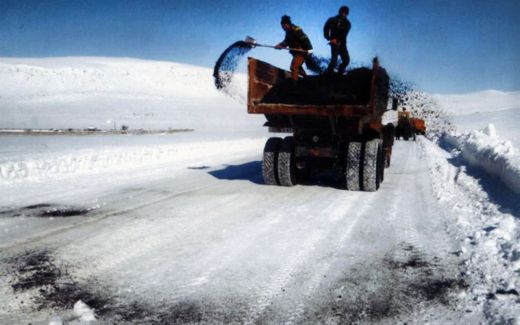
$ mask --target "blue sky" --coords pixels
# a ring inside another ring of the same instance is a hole
[[[279,25],[280,15],[287,14],[309,35],[317,54],[325,56],[330,53],[322,34],[322,26],[327,18],[337,13],[339,6],[346,4],[352,9],[349,17],[353,26],[348,39],[348,46],[353,62],[368,63],[377,54],[386,68],[403,79],[410,80],[423,90],[444,93],[458,93],[487,89],[520,90],[520,1],[445,0],[329,1],[248,1],[164,0],[160,1],[62,0],[0,0],[0,57],[99,56],[116,56],[175,61],[211,67],[222,51],[231,43],[250,35],[262,43],[274,44],[283,39],[284,34]],[[289,65],[290,57],[288,53],[267,49],[255,49],[251,55],[284,67]]]

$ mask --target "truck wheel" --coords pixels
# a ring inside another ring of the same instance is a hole
[[[294,156],[294,152],[293,137],[289,136],[285,137],[281,143],[278,158],[278,174],[280,185],[285,186],[293,186],[297,184],[296,177],[296,169]]]
[[[352,191],[357,191],[361,190],[360,185],[360,177],[361,155],[362,143],[358,142],[349,142],[347,150],[346,164],[345,177],[346,185],[346,189]]]
[[[379,139],[374,139],[365,143],[365,148],[363,160],[363,190],[370,192],[376,191],[379,187],[380,183],[380,175],[378,155],[379,151],[380,141]]]
[[[279,181],[277,169],[279,152],[279,149],[283,139],[277,137],[273,137],[268,139],[265,145],[263,154],[262,169],[262,173],[265,185],[280,185]]]

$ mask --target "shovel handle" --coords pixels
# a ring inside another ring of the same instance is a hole
[[[282,49],[292,51],[307,53],[307,50],[292,48],[285,47],[283,48],[279,48]],[[265,47],[272,48],[276,48],[276,46],[268,45],[259,44],[255,44],[255,46]]]

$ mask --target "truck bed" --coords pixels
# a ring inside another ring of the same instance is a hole
[[[311,76],[302,78],[296,82],[292,82],[289,72],[253,58],[248,58],[249,77],[248,92],[248,114],[312,116],[358,117],[365,121],[380,118],[386,109],[388,100],[388,89],[389,79],[385,70],[375,60],[372,69],[362,68],[351,70],[347,76]]]

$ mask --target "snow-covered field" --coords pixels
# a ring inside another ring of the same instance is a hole
[[[236,119],[236,114],[243,114],[243,104],[219,93],[214,87],[212,73],[209,69],[169,62],[148,61],[135,59],[123,59],[87,57],[67,57],[43,59],[22,59],[0,58],[0,128],[86,128],[91,126],[101,129],[119,128],[124,124],[133,129],[145,128],[164,129],[192,128],[199,131],[216,130],[227,132],[246,130],[259,125],[259,119]],[[237,94],[244,93],[238,89]]]
[[[0,323],[58,324],[87,322],[116,323],[356,323],[513,324],[520,321],[520,228],[520,167],[518,133],[511,120],[520,117],[518,93],[486,92],[435,97],[454,117],[458,132],[440,137],[435,142],[420,136],[417,142],[396,141],[392,161],[380,190],[374,193],[350,192],[323,184],[298,185],[292,188],[263,186],[261,174],[262,149],[268,134],[262,127],[263,117],[247,115],[245,105],[214,91],[210,70],[166,62],[97,58],[62,58],[54,59],[0,59],[0,128],[56,128],[125,125],[135,128],[194,128],[194,132],[157,135],[38,136],[0,136]]]
[[[452,120],[460,132],[466,132],[485,129],[489,124],[493,124],[496,128],[498,137],[504,140],[508,140],[512,142],[516,148],[520,148],[520,138],[518,135],[518,130],[517,121],[520,115],[520,91],[514,92],[504,92],[492,90],[473,93],[457,95],[435,95],[434,97],[439,103],[452,116]]]

